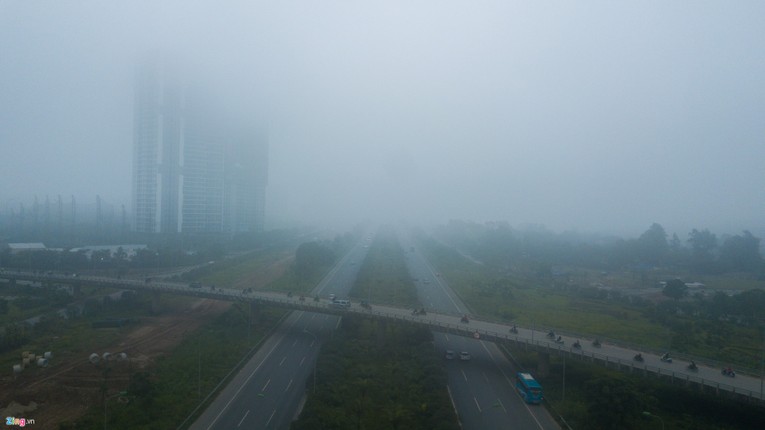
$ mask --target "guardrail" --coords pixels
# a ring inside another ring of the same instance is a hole
[[[0,279],[18,279],[39,282],[75,283],[158,293],[165,293],[230,301],[258,303],[305,311],[339,315],[353,314],[382,319],[423,325],[433,330],[497,342],[509,342],[547,352],[599,363],[631,372],[640,371],[660,377],[669,378],[671,382],[677,381],[719,391],[724,391],[761,402],[765,400],[762,392],[746,389],[693,375],[686,372],[677,372],[599,353],[565,346],[546,339],[539,340],[526,338],[515,334],[508,333],[509,326],[504,326],[502,322],[473,319],[476,323],[503,325],[503,332],[478,328],[474,324],[454,323],[443,321],[443,319],[458,319],[460,314],[431,312],[425,315],[412,315],[408,309],[389,307],[385,310],[378,310],[378,304],[368,309],[355,304],[349,308],[338,308],[324,300],[316,301],[311,297],[304,297],[304,301],[297,297],[285,297],[283,292],[274,292],[233,290],[214,287],[191,287],[186,284],[166,282],[143,282],[139,280],[106,278],[85,276],[67,277],[54,275],[2,272]],[[622,347],[619,343],[608,341],[610,345]],[[570,337],[578,337],[569,333],[563,333]],[[624,349],[639,350],[628,346]]]

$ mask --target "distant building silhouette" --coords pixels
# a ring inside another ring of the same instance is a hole
[[[211,104],[182,79],[182,75],[165,61],[153,59],[141,65],[137,71],[135,92],[132,203],[132,221],[134,231],[148,233],[232,233],[262,231],[263,225],[268,163],[268,147],[265,131],[248,125],[223,125],[220,112],[215,112]]]

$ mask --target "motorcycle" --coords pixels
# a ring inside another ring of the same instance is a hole
[[[462,316],[460,321],[463,323],[469,323],[469,319],[467,315],[464,315]]]
[[[725,376],[731,377],[735,377],[735,372],[730,368],[723,368],[721,373]]]
[[[518,334],[518,330],[516,326],[514,324],[514,326],[510,328],[510,333],[517,334]]]
[[[555,339],[555,335],[554,331],[550,331],[547,335],[547,337],[551,339]]]
[[[578,340],[574,342],[572,346],[576,349],[581,349],[581,345],[579,341],[580,340]]]
[[[601,342],[597,339],[595,339],[592,343],[593,347],[601,348]]]
[[[558,336],[556,340],[555,339],[555,343],[563,345],[564,343],[564,341],[561,336]]]
[[[695,362],[691,361],[687,366],[687,368],[689,371],[698,372],[698,368]]]
[[[641,362],[645,361],[644,360],[642,356],[642,354],[638,353],[633,357],[634,361]]]
[[[665,354],[661,356],[660,360],[663,362],[670,363],[672,363],[672,359],[669,355],[669,353],[665,353]]]

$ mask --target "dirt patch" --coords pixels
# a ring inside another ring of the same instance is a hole
[[[34,429],[57,429],[60,422],[75,419],[80,416],[93,404],[102,404],[102,386],[107,385],[109,396],[128,388],[131,373],[152,365],[158,356],[169,353],[190,333],[229,308],[232,303],[206,299],[192,301],[185,309],[159,316],[142,318],[139,325],[113,344],[103,347],[104,351],[123,352],[127,354],[127,359],[120,360],[116,353],[106,362],[102,360],[96,365],[88,361],[89,353],[73,354],[68,356],[54,357],[52,366],[45,369],[30,369],[17,376],[4,376],[0,381],[0,407],[6,406],[6,413],[3,417],[12,416],[34,419]],[[26,407],[20,412],[16,413],[19,407]]]

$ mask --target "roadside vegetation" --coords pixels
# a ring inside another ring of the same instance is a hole
[[[103,404],[105,396],[115,396],[116,392],[125,391],[121,402],[113,398],[109,400],[107,420],[108,429],[162,428],[167,429],[176,428],[226,377],[252,348],[259,343],[280,320],[286,312],[279,309],[263,308],[252,314],[252,325],[248,305],[237,303],[210,323],[188,335],[172,353],[160,359],[154,367],[132,374],[128,387],[108,387],[111,391],[103,391],[100,404],[92,407],[86,415],[75,421],[60,424],[60,429],[101,429],[104,425]]]
[[[631,293],[630,289],[607,288],[579,281],[580,269],[567,266],[566,273],[558,277],[551,273],[562,269],[550,263],[556,260],[549,255],[550,260],[537,256],[534,261],[524,258],[475,262],[461,254],[453,248],[420,233],[422,249],[474,314],[544,330],[549,329],[616,341],[658,351],[669,351],[712,363],[720,362],[759,374],[763,343],[763,320],[765,305],[765,289],[754,289],[731,296],[719,291],[709,296],[695,295],[690,298],[682,288],[678,296],[671,290],[672,280],[668,279],[670,288],[662,288],[656,279],[643,288],[655,291],[652,300]],[[608,271],[610,282],[618,284],[618,279],[632,278],[632,282],[641,283],[641,275],[625,268],[620,276]],[[497,234],[478,242],[498,249]]]
[[[337,262],[358,240],[358,233],[349,233],[342,235],[338,235],[332,240],[315,240],[301,244],[295,252],[294,259],[283,276],[267,286],[267,289],[287,292],[309,294],[326,275]]]
[[[643,378],[636,374],[629,374],[576,360],[565,360],[561,357],[551,356],[550,373],[546,376],[540,376],[533,371],[538,363],[536,353],[510,348],[511,355],[522,368],[531,370],[537,380],[542,384],[546,400],[554,416],[562,417],[572,429],[621,429],[644,430],[661,428],[660,419],[664,421],[664,427],[668,429],[709,430],[725,429],[742,430],[760,428],[765,419],[765,409],[724,395],[718,396],[679,385],[671,385],[655,378]]]
[[[224,379],[287,312],[281,309],[259,308],[251,314],[248,304],[237,303],[208,323],[183,333],[177,344],[158,358],[131,366],[132,361],[112,362],[101,370],[92,367],[87,370],[93,383],[100,387],[100,399],[92,404],[87,413],[76,420],[61,424],[61,428],[102,428],[104,424],[104,400],[108,401],[108,428],[176,428]],[[20,375],[21,381],[51,372],[65,357],[79,357],[105,348],[134,333],[144,318],[171,318],[174,312],[187,309],[199,299],[166,295],[155,298],[143,293],[123,292],[121,300],[107,297],[114,290],[95,287],[82,288],[79,298],[64,293],[64,289],[19,287],[4,285],[0,291],[0,322],[4,322],[4,330],[0,331],[1,364],[8,370],[21,359],[21,351],[54,351],[52,366],[46,369],[28,368]],[[195,269],[178,276],[173,280],[237,288],[258,288],[296,290],[312,288],[334,264],[337,255],[342,255],[354,242],[353,235],[343,235],[332,241],[310,242],[299,246],[295,257],[287,250],[293,242],[281,236],[272,244],[254,251],[240,250],[225,258],[220,254],[172,253],[178,257],[201,262]],[[139,273],[145,270],[171,273],[176,268],[166,266],[161,251],[154,251],[151,258],[161,258],[147,264],[131,262]],[[93,272],[108,276],[121,274],[118,258],[107,261],[111,266]],[[18,318],[43,314],[37,325],[18,324]],[[51,270],[44,264],[47,254],[42,260],[35,256],[32,267],[36,270]],[[65,309],[67,318],[51,314],[59,309]],[[110,328],[95,329],[105,323]],[[14,259],[4,259],[4,263],[13,263]],[[57,265],[56,270],[64,270],[65,266]]]
[[[484,317],[544,330],[574,333],[661,351],[668,351],[714,365],[721,362],[758,375],[762,356],[765,297],[761,260],[754,244],[760,241],[748,234],[726,240],[725,250],[703,254],[696,241],[713,236],[705,232],[693,231],[689,248],[681,248],[676,236],[668,244],[659,225],[653,225],[640,239],[603,244],[575,243],[569,238],[541,231],[518,232],[501,225],[479,225],[456,223],[438,230],[434,238],[421,232],[417,236],[422,250],[473,312]],[[562,416],[571,428],[651,430],[662,427],[684,429],[758,429],[765,420],[765,409],[725,395],[716,396],[654,378],[646,378],[552,355],[549,375],[536,375],[537,354],[514,348],[509,352],[521,368],[531,370],[542,384],[553,415]],[[727,286],[726,291],[690,295],[686,283],[677,279],[680,274],[688,282],[701,280],[709,286]],[[745,266],[734,262],[730,254],[744,255]],[[706,242],[707,250],[715,249],[711,240]],[[707,261],[712,266],[701,268],[701,260]]]
[[[417,298],[416,288],[408,271],[405,260],[403,251],[394,230],[389,227],[383,227],[378,232],[371,244],[366,257],[360,268],[357,278],[350,292],[350,297],[375,303],[386,303],[410,308],[419,307],[420,303]]]
[[[316,429],[413,429],[458,430],[459,426],[446,389],[447,377],[441,361],[432,344],[432,335],[428,329],[401,324],[365,319],[355,316],[346,316],[332,338],[323,344],[317,363],[315,393],[312,378],[308,379],[308,399],[300,418],[292,424],[291,430]]]

